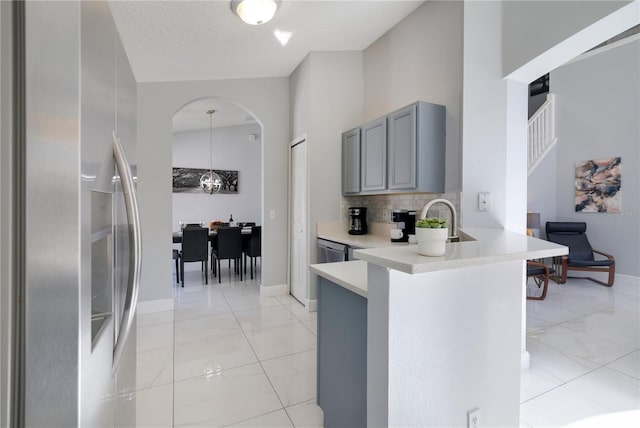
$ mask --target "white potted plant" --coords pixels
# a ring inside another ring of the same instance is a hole
[[[416,236],[418,253],[427,256],[443,256],[447,250],[445,245],[448,238],[448,223],[446,219],[442,219],[433,217],[431,218],[421,219],[416,222]]]

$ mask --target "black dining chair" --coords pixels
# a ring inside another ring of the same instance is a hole
[[[180,282],[180,264],[179,266],[180,258],[180,254],[179,250],[175,249],[173,249],[173,260],[175,260],[176,274],[176,283],[179,284]]]
[[[185,228],[189,228],[191,229],[195,228],[196,229],[200,229],[204,227],[199,223],[188,223],[183,227],[183,231]],[[204,272],[205,267],[205,263],[203,261],[202,263],[202,271]],[[181,240],[180,238],[180,242],[182,242]]]
[[[256,261],[257,257],[261,257],[261,226],[254,226],[251,230],[251,237],[243,243],[244,265],[245,275],[246,271],[247,257],[249,257],[249,261],[251,265],[250,270],[252,280],[254,277],[254,265],[257,269]]]
[[[184,262],[200,262],[202,263],[205,276],[205,284],[208,284],[208,229],[198,226],[196,227],[185,227],[183,230],[182,245],[182,249],[180,253],[180,271],[182,286],[184,288]]]
[[[216,243],[211,252],[212,258],[212,271],[214,276],[218,276],[219,284],[221,281],[220,260],[229,260],[229,269],[231,260],[234,260],[234,273],[240,273],[240,280],[243,281],[242,270],[242,245],[241,228],[237,227],[222,227],[217,230]],[[237,265],[239,261],[240,266]]]

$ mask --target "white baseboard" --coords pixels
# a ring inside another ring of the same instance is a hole
[[[272,296],[285,295],[289,293],[289,289],[287,284],[279,284],[275,285],[265,286],[261,284],[260,287],[260,297],[268,297]]]
[[[640,277],[622,274],[615,274],[614,286],[619,283],[621,284],[637,286],[640,287]]]
[[[305,307],[306,307],[308,312],[317,312],[317,299],[309,300],[308,298],[305,303]]]
[[[137,308],[137,314],[144,314],[174,310],[174,298],[168,299],[161,299],[139,302],[138,301]]]
[[[530,356],[529,352],[525,350],[521,352],[521,373],[525,373],[529,371],[530,365]]]

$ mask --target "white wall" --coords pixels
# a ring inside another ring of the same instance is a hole
[[[557,102],[556,117],[558,141],[557,146],[556,219],[562,221],[586,221],[588,237],[595,248],[613,254],[616,258],[616,273],[640,276],[640,75],[640,40],[632,42],[568,64],[552,72],[551,77]],[[595,213],[576,213],[574,206],[574,185],[575,161],[615,157],[622,157],[622,213],[617,214]]]
[[[510,75],[514,79],[528,83],[576,56],[576,52],[580,54],[640,22],[639,5],[637,0],[561,1],[556,0],[552,1],[528,0],[524,1],[503,1],[503,69],[504,75]]]
[[[311,53],[305,57],[305,58],[292,73],[289,78],[290,86],[290,104],[291,116],[290,123],[292,139],[300,137],[303,134],[308,132],[311,125],[311,88],[312,84],[311,67]]]
[[[419,100],[446,105],[446,169],[445,192],[458,192],[460,188],[460,157],[462,117],[462,82],[463,2],[428,1],[380,38],[364,50],[364,122],[371,120]]]
[[[547,221],[556,221],[556,215],[557,169],[557,144],[532,172],[528,177],[527,186],[527,211],[540,213],[541,230],[535,232],[537,237],[544,237],[544,226]]]
[[[216,194],[210,195],[202,192],[194,193],[172,193],[173,216],[172,229],[178,230],[180,221],[187,223],[209,222],[215,220],[228,221],[231,214],[235,221],[249,221],[262,223],[261,199],[262,187],[262,178],[261,137],[249,141],[249,134],[261,134],[260,125],[255,124],[213,128],[213,168],[221,170],[237,170],[239,186],[237,194]],[[210,158],[209,129],[193,131],[179,132],[173,134],[173,167],[209,168],[211,164]]]
[[[414,427],[466,427],[466,412],[478,406],[480,410],[480,427],[518,427],[520,367],[519,353],[521,306],[512,303],[518,300],[521,293],[513,280],[524,276],[522,262],[513,261],[492,265],[483,265],[412,275],[370,264],[368,268],[369,282],[368,304],[378,309],[368,313],[367,426]]]
[[[362,52],[311,52],[291,76],[291,85],[292,115],[291,122],[293,139],[304,133],[307,137],[309,209],[308,223],[309,263],[316,263],[315,224],[320,220],[334,220],[340,218],[342,198],[341,193],[341,138],[342,132],[358,125],[362,119]],[[316,275],[309,275],[309,299],[316,299]]]
[[[526,223],[526,134],[527,112],[527,85],[502,79],[501,24],[502,5],[498,2],[467,2],[464,11],[464,101],[462,201],[461,206],[463,226],[506,228],[518,232],[524,232]],[[488,212],[479,212],[477,202],[479,192],[489,192],[491,196],[491,206]]]
[[[138,184],[139,205],[142,227],[143,257],[139,301],[172,299],[172,267],[170,234],[173,228],[172,221],[172,117],[177,110],[195,99],[221,97],[239,104],[255,117],[262,126],[263,192],[263,247],[262,288],[286,284],[287,242],[283,237],[287,235],[287,150],[289,139],[289,86],[287,78],[264,78],[260,79],[142,83],[138,84],[138,151],[139,155]],[[275,219],[270,219],[269,211],[274,211]]]

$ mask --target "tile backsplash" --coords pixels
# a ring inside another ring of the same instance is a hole
[[[390,211],[394,209],[400,209],[413,210],[417,211],[417,216],[427,202],[439,198],[443,198],[452,202],[455,207],[458,214],[458,223],[460,223],[460,193],[447,193],[443,194],[423,193],[408,193],[404,194],[391,194],[343,197],[342,201],[341,214],[341,219],[348,219],[348,207],[367,207],[367,222],[391,222]],[[442,204],[438,204],[430,210],[430,216],[438,216],[446,218],[450,221],[450,213],[449,208]]]

